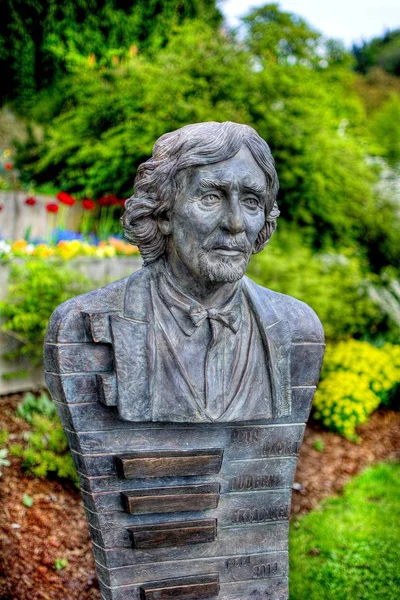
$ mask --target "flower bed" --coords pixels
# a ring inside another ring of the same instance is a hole
[[[54,245],[43,243],[34,244],[22,239],[12,242],[4,240],[0,240],[0,260],[5,261],[15,258],[23,258],[30,257],[47,258],[54,257],[66,260],[84,256],[99,258],[111,258],[117,256],[139,256],[138,249],[125,241],[117,238],[112,237],[104,241],[101,241],[97,244],[92,244],[87,241],[78,239],[66,240],[62,240]]]

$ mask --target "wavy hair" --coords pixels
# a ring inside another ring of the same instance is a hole
[[[268,145],[252,127],[231,122],[206,122],[186,126],[161,136],[154,145],[152,157],[139,166],[134,186],[134,195],[127,200],[125,212],[121,219],[126,239],[138,247],[145,265],[150,265],[166,252],[167,238],[158,228],[157,217],[171,209],[182,182],[180,175],[185,169],[202,166],[227,160],[235,156],[242,146],[246,146],[265,175],[267,184],[268,198],[265,208],[265,222],[254,245],[253,253],[257,253],[265,247],[276,228],[279,211],[276,201],[279,184],[274,165],[274,161]]]

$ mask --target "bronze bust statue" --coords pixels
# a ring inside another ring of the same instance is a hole
[[[319,320],[310,308],[299,301],[257,286],[244,276],[251,254],[263,249],[274,232],[279,211],[276,202],[278,181],[269,147],[252,128],[245,125],[210,122],[187,126],[161,137],[155,145],[152,158],[140,166],[135,184],[135,195],[127,201],[123,222],[126,238],[139,247],[145,267],[127,279],[69,302],[59,311],[61,318],[71,324],[68,313],[85,312],[91,317],[107,317],[114,354],[118,393],[117,406],[121,418],[133,421],[213,422],[257,420],[289,415],[291,410],[290,360],[291,344],[297,342],[323,342],[323,333]]]
[[[324,349],[322,324],[311,308],[298,300],[258,286],[244,275],[251,255],[263,249],[276,229],[278,180],[269,146],[251,127],[230,122],[189,125],[162,136],[154,146],[152,157],[138,168],[134,195],[128,200],[122,221],[127,239],[138,246],[145,266],[129,277],[63,303],[53,314],[47,334],[45,358],[46,380],[69,439],[82,484],[103,598],[109,600],[129,600],[157,598],[287,599],[287,524],[295,465],[320,370]],[[177,573],[172,561],[181,561]]]

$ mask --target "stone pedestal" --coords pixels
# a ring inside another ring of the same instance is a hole
[[[221,600],[269,599],[284,600],[288,599],[288,525],[292,484],[298,455],[315,387],[295,364],[292,369],[292,411],[290,417],[254,423],[203,424],[132,423],[120,419],[116,408],[99,401],[99,384],[111,376],[111,371],[79,373],[79,369],[100,369],[94,353],[102,348],[109,358],[108,362],[103,358],[103,369],[112,369],[111,354],[106,346],[56,343],[48,345],[46,379],[67,435],[80,478],[103,600],[127,600],[177,598],[217,598]],[[55,348],[61,360],[62,374],[55,374],[51,363]],[[312,344],[312,352],[322,354],[323,344]],[[295,345],[293,350],[297,354],[309,346]],[[78,361],[81,350],[86,357],[84,362]]]

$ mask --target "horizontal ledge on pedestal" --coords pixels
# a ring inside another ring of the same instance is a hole
[[[129,513],[134,514],[142,514],[199,511],[217,508],[219,499],[219,484],[211,484],[184,486],[175,486],[159,488],[138,489],[133,492],[121,492],[121,498],[124,510]]]
[[[171,598],[178,600],[200,599],[213,598],[218,596],[220,587],[218,574],[210,574],[201,576],[167,580],[162,582],[156,582],[144,584],[140,587],[140,600],[167,600]]]
[[[169,451],[137,452],[127,453],[115,456],[115,461],[117,472],[120,477],[125,479],[155,477],[199,476],[204,475],[217,474],[220,470],[222,462],[223,449],[210,449],[208,450],[180,451]]]
[[[132,547],[137,550],[200,544],[214,541],[216,537],[217,523],[217,519],[205,519],[197,521],[182,521],[156,524],[141,526],[135,526],[127,528],[132,541]]]

